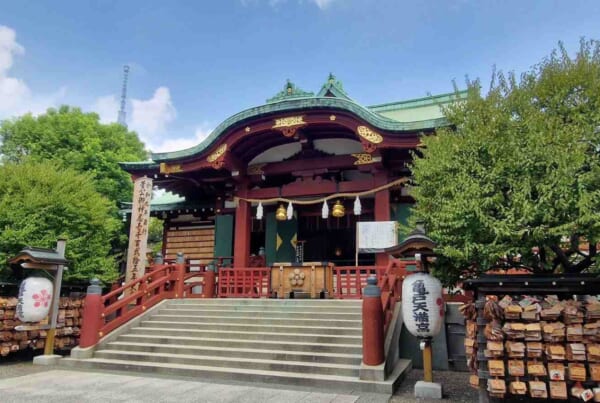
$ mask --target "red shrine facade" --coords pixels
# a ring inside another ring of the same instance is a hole
[[[447,125],[439,107],[462,97],[465,93],[454,93],[372,106],[362,106],[348,96],[340,82],[331,74],[318,93],[304,92],[288,81],[282,91],[262,105],[242,111],[225,120],[201,144],[185,150],[152,154],[150,161],[122,163],[122,167],[134,178],[146,177],[152,179],[154,187],[166,191],[168,196],[153,201],[150,213],[165,220],[163,254],[167,260],[176,258],[177,252],[182,252],[190,266],[204,266],[214,262],[221,266],[234,268],[269,267],[275,264],[303,261],[322,262],[337,266],[386,266],[388,257],[385,253],[356,253],[357,221],[391,221],[406,222],[413,201],[406,183],[410,175],[411,154],[418,146],[420,136],[431,134],[439,127]]]

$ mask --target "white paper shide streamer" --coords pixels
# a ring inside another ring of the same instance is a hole
[[[433,337],[439,333],[444,320],[444,304],[442,296],[442,286],[439,280],[432,276],[426,273],[417,273],[407,276],[403,282],[402,293],[402,307],[404,323],[408,331],[416,337],[425,338]]]
[[[353,209],[354,215],[361,215],[361,210],[362,208],[360,200],[358,196],[356,196],[356,198],[354,202],[354,205]]]
[[[290,220],[292,219],[293,215],[293,209],[292,204],[290,201],[287,208],[287,219]]]
[[[34,277],[29,277],[22,282],[19,289],[18,301],[16,309],[16,317],[23,322],[38,322],[47,317],[52,303],[53,285],[51,281],[46,278]]]
[[[323,219],[327,219],[329,215],[329,210],[328,205],[326,201],[323,202],[322,211],[322,217]]]
[[[261,220],[263,217],[263,206],[261,202],[260,201],[257,207],[256,219]]]

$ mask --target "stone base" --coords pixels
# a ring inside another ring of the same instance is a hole
[[[416,398],[441,399],[442,399],[442,385],[437,383],[421,381],[418,381],[415,385],[414,392]]]
[[[62,357],[63,356],[57,355],[41,355],[34,357],[33,362],[34,365],[45,365],[43,366],[57,365]]]

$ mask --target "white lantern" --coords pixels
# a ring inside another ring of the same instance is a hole
[[[428,338],[437,335],[440,331],[444,321],[444,304],[442,296],[442,286],[439,280],[432,276],[426,273],[417,273],[408,276],[403,280],[402,295],[402,310],[404,323],[409,332],[417,337]]]
[[[17,318],[23,322],[38,322],[47,317],[52,303],[53,293],[53,285],[51,281],[45,278],[35,277],[29,277],[22,282],[20,286],[16,311]]]

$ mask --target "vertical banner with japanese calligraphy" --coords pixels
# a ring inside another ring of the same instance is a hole
[[[146,177],[142,177],[134,180],[134,188],[129,241],[126,271],[126,282],[134,280],[144,275],[149,222],[150,216],[150,204],[152,196],[152,179]]]

